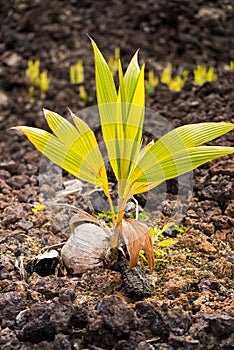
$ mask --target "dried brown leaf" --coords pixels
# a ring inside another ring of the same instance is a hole
[[[129,270],[135,266],[137,262],[139,257],[140,249],[144,250],[151,272],[154,268],[154,255],[152,238],[149,229],[147,225],[142,222],[138,220],[130,219],[126,219],[128,220],[123,220],[122,227],[122,232],[128,251],[130,259]]]

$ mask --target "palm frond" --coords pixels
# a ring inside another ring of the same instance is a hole
[[[133,183],[133,194],[147,191],[158,185],[164,181],[185,173],[211,160],[234,152],[234,147],[210,146],[198,146],[224,134],[233,129],[234,125],[230,123],[201,123],[199,124],[195,124],[183,126],[173,130],[159,139],[154,145],[151,145],[144,149],[140,152],[136,166],[130,176],[129,182]]]

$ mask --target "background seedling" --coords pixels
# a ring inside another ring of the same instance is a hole
[[[45,208],[44,204],[42,203],[36,203],[32,208],[32,212],[35,213]]]
[[[182,233],[184,233],[183,225],[182,227],[178,225],[173,222],[168,222],[170,223],[165,224],[161,229],[156,227],[150,227],[150,234],[151,232],[154,248],[154,253],[157,258],[157,260],[167,262],[167,260],[165,259],[160,259],[165,256],[165,253],[163,249],[171,246],[177,243],[179,238],[180,238]],[[165,238],[165,232],[171,228],[172,228],[177,231],[176,238],[170,239],[172,238]],[[143,251],[141,249],[140,253],[140,257],[145,261],[146,261],[146,259]]]
[[[87,102],[88,96],[83,83],[84,83],[84,71],[83,62],[82,60],[78,60],[76,64],[70,66],[69,74],[70,78],[70,83],[79,85],[78,90],[79,88],[79,95],[82,101]]]
[[[80,85],[79,88],[79,95],[81,99],[83,102],[87,102],[88,98],[88,95],[85,89],[84,85]]]
[[[230,67],[231,71],[234,71],[234,61],[230,61]]]
[[[165,84],[169,86],[172,78],[172,64],[170,63],[169,62],[165,68],[164,68],[160,78],[160,81]]]
[[[180,91],[183,87],[188,78],[189,73],[188,70],[184,70],[182,76],[177,76],[173,79],[171,81],[169,85],[169,88],[174,91]]]
[[[211,82],[217,80],[217,76],[214,71],[214,68],[209,66],[208,71],[205,64],[199,64],[196,69],[195,68],[193,72],[194,74],[194,83],[198,85],[201,85],[205,83],[206,82]]]
[[[172,65],[173,64],[169,63],[168,64],[164,69],[161,75],[160,80],[162,83],[166,84],[169,88],[170,89],[174,91],[180,91],[183,87],[185,83],[188,78],[189,72],[186,70],[183,71],[182,76],[178,75],[173,78],[172,77]]]
[[[120,58],[120,48],[118,47],[117,46],[114,50],[114,55],[112,55],[110,56],[108,61],[108,65],[113,76],[115,76],[118,70],[118,61]]]
[[[159,79],[156,75],[155,77],[153,70],[149,70],[148,75],[148,79],[146,85],[146,92],[149,96],[150,95],[154,92],[155,88],[159,83]]]
[[[46,71],[44,71],[40,72],[40,60],[38,59],[34,61],[30,60],[28,62],[28,67],[25,73],[27,77],[29,80],[29,91],[30,103],[34,103],[34,101],[35,87],[39,88],[42,97],[45,97],[45,95],[50,85],[50,79],[49,79]]]
[[[70,66],[70,72],[69,70],[70,78],[70,83],[73,84],[83,84],[84,80],[84,73],[83,62],[82,60],[78,60],[76,64]]]

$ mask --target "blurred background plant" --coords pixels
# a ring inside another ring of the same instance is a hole
[[[69,77],[70,75],[70,83],[76,85],[78,85],[79,95],[81,100],[85,102],[87,102],[88,96],[84,86],[84,71],[83,62],[82,60],[78,60],[77,63],[74,64],[70,66]]]
[[[161,75],[160,80],[160,81],[168,86],[170,90],[176,91],[180,91],[183,87],[188,78],[189,73],[188,70],[183,70],[182,75],[178,75],[173,78],[172,77],[172,64],[170,63],[168,63],[166,67],[164,69]]]
[[[39,88],[41,95],[42,98],[44,98],[48,89],[49,89],[50,83],[50,79],[49,79],[46,71],[44,71],[40,72],[40,61],[39,59],[35,60],[36,61],[30,60],[28,62],[28,67],[26,70],[25,74],[29,81],[29,99],[31,104],[33,104],[35,100],[34,98],[35,92],[35,88]]]
[[[183,70],[181,74],[173,77],[173,65],[169,62],[159,77],[155,75],[153,69],[149,69],[146,81],[146,94],[151,96],[160,82],[166,84],[171,91],[181,91],[189,75],[189,70]],[[34,103],[35,97],[35,88],[38,88],[41,94],[42,98],[44,98],[50,85],[50,79],[49,79],[46,71],[40,72],[40,60],[28,60],[28,67],[26,70],[26,75],[29,81],[29,94],[30,104]],[[82,60],[78,60],[76,63],[71,65],[69,71],[70,83],[78,86],[79,96],[82,101],[86,103],[88,99],[88,95],[84,85],[84,68]],[[206,82],[211,82],[217,80],[217,76],[212,66],[207,69],[206,64],[199,64],[193,71],[193,80],[195,84],[200,85],[204,84]],[[115,47],[113,55],[109,56],[108,65],[113,76],[116,75],[118,68],[118,61],[120,58],[120,47]],[[234,62],[232,59],[229,64],[230,70],[234,72]]]
[[[70,83],[73,84],[83,84],[84,80],[84,73],[83,62],[82,60],[78,60],[77,63],[74,64],[70,66],[70,72],[69,70],[70,78]]]
[[[148,78],[146,84],[146,92],[149,96],[150,95],[152,94],[159,83],[159,78],[156,76],[155,75],[153,70],[151,70],[153,69],[149,70],[148,74]]]
[[[234,71],[234,60],[231,60],[230,63],[230,70],[233,71]]]
[[[206,82],[211,82],[217,80],[217,76],[214,71],[214,67],[209,67],[208,70],[205,64],[199,64],[196,69],[195,68],[193,72],[194,76],[194,82],[195,84],[200,85],[204,84]]]
[[[120,58],[120,49],[119,47],[115,47],[114,52],[114,54],[110,56],[108,61],[108,65],[113,76],[115,76],[118,70],[118,61]]]

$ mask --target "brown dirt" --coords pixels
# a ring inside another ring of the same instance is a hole
[[[234,238],[233,155],[212,162],[194,171],[193,193],[183,218],[184,232],[176,245],[164,249],[164,258],[156,260],[155,272],[148,274],[153,297],[135,302],[126,297],[121,276],[118,272],[102,268],[76,276],[66,275],[62,266],[45,277],[29,270],[26,277],[24,269],[44,247],[66,241],[67,229],[64,218],[71,215],[71,211],[53,212],[48,207],[33,214],[32,207],[41,200],[38,175],[41,156],[24,137],[7,130],[11,126],[22,125],[46,127],[42,115],[42,106],[66,116],[68,106],[75,112],[85,107],[78,95],[76,86],[70,85],[68,77],[70,65],[80,59],[84,61],[86,78],[85,85],[89,97],[87,107],[95,104],[95,87],[92,50],[87,33],[95,39],[107,58],[117,46],[121,47],[122,58],[125,66],[136,49],[141,48],[140,59],[146,63],[147,69],[153,67],[157,72],[169,62],[192,71],[196,64],[204,62],[215,66],[218,73],[218,81],[197,86],[192,81],[191,76],[181,92],[173,92],[161,83],[152,95],[147,97],[147,106],[158,112],[175,126],[202,121],[234,121],[234,75],[227,67],[230,60],[234,59],[233,18],[234,10],[232,1],[145,1],[79,1],[79,5],[74,1],[18,1],[4,2],[1,9],[0,70],[0,190],[1,250],[0,263],[1,349],[106,349],[125,350],[218,349],[234,349]],[[25,74],[28,59],[40,58],[42,69],[48,69],[51,85],[45,98],[37,96],[34,105],[29,103],[28,86]],[[167,222],[174,205],[173,195],[169,194],[160,209],[148,214],[149,223],[161,227]],[[82,194],[68,198],[71,203],[81,205],[86,211],[93,212],[92,202]],[[212,142],[218,145],[233,145],[233,132]],[[164,236],[173,236],[173,232],[169,231]]]

